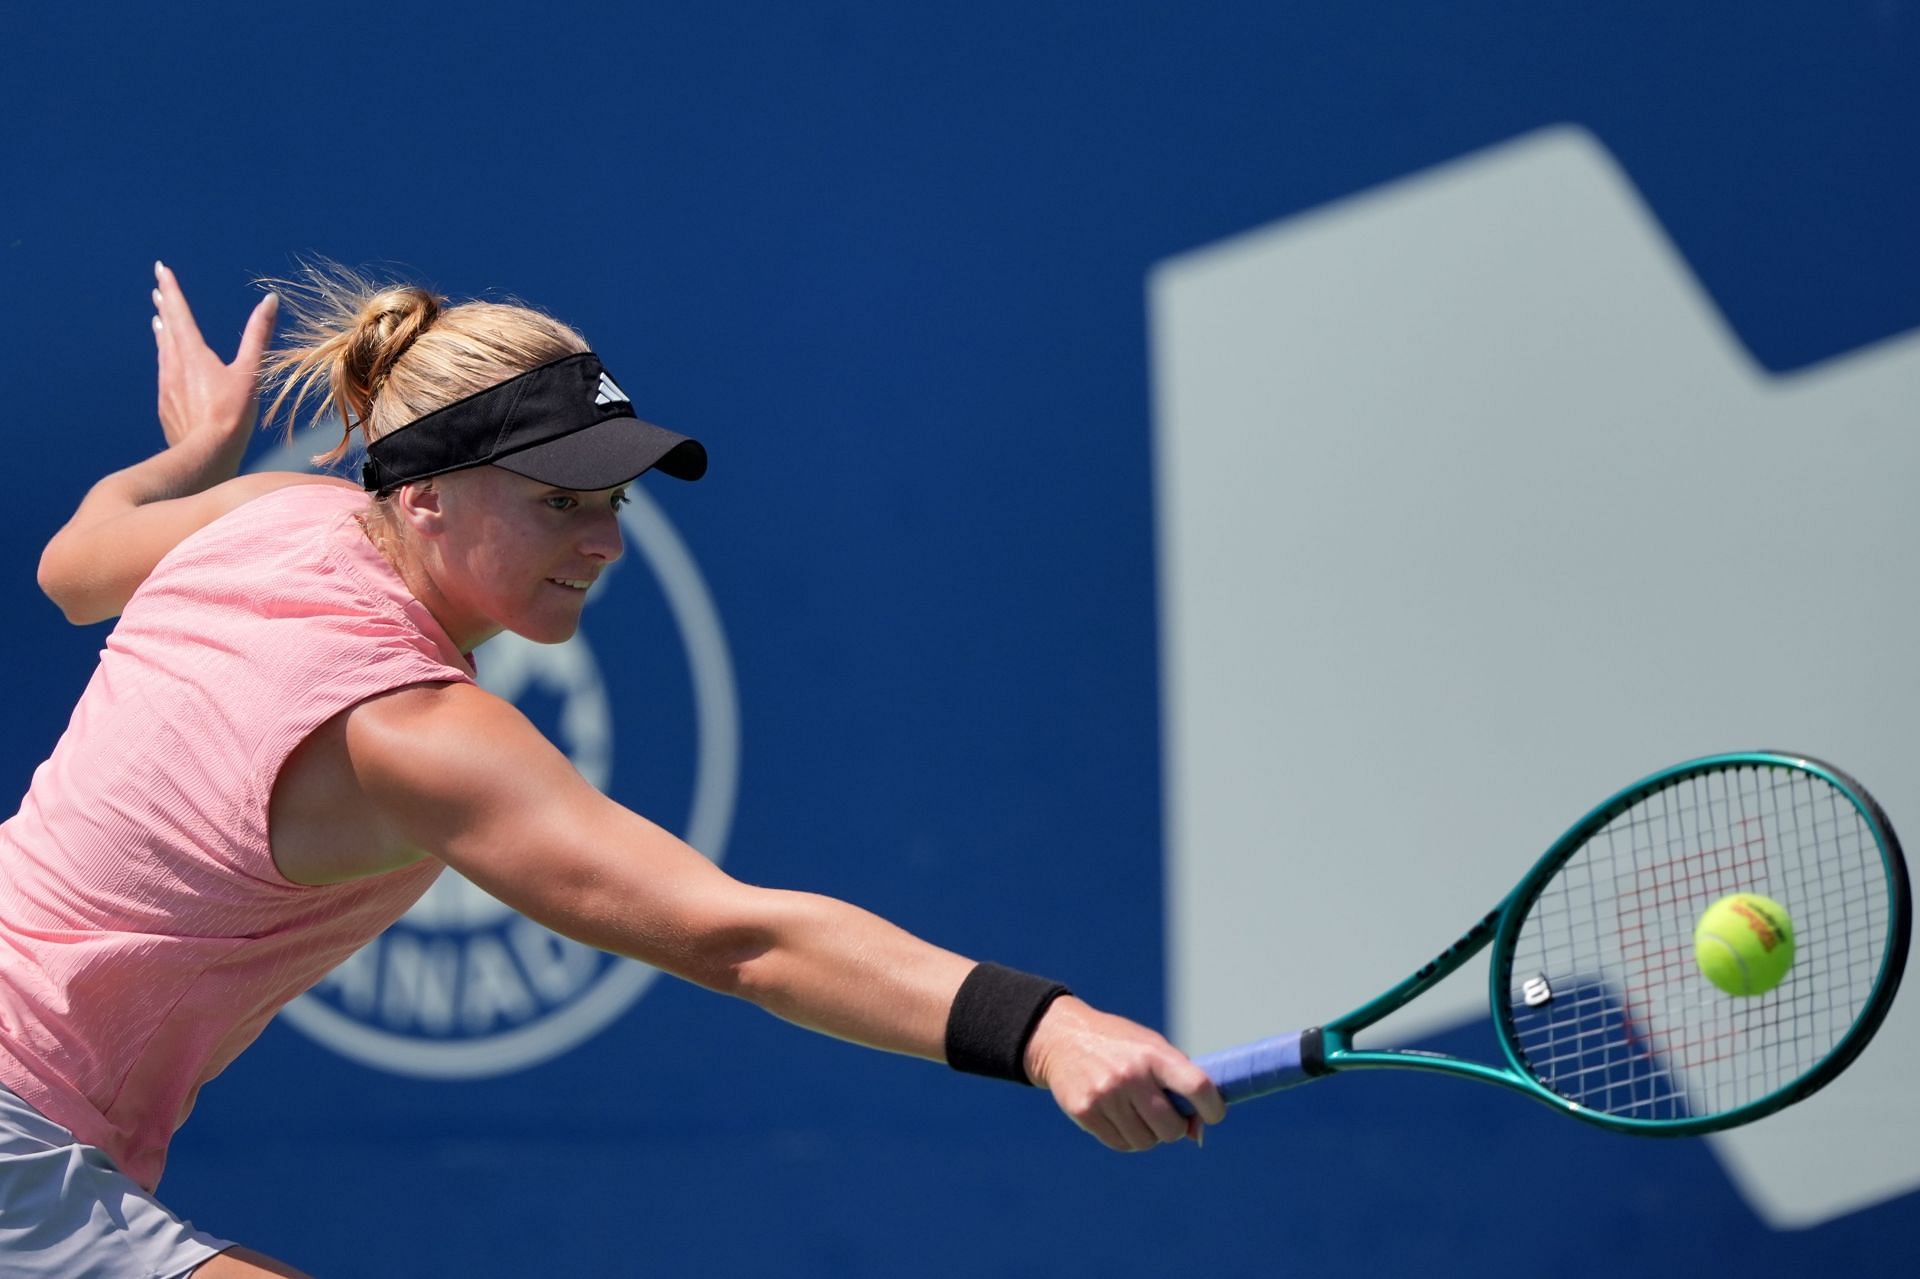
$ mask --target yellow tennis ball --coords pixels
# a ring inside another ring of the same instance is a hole
[[[1695,957],[1702,972],[1718,989],[1735,996],[1753,996],[1769,992],[1784,979],[1793,962],[1795,948],[1791,916],[1777,901],[1754,893],[1736,893],[1717,900],[1699,919],[1694,935]]]

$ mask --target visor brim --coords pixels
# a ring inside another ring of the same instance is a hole
[[[633,417],[614,417],[580,430],[492,460],[495,466],[556,487],[581,491],[594,491],[619,487],[651,469],[684,481],[700,480],[707,468],[707,453],[698,441]]]

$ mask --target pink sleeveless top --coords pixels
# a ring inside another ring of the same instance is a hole
[[[284,759],[315,728],[346,707],[402,685],[471,680],[470,665],[365,536],[353,515],[366,507],[364,495],[329,485],[298,485],[261,496],[199,531],[168,553],[126,607],[62,738],[35,776],[17,815],[0,827],[0,1082],[149,1188],[158,1183],[170,1137],[191,1110],[199,1088],[253,1041],[278,1009],[406,911],[430,885],[441,865],[432,858],[385,874],[323,887],[297,886],[277,871],[268,840],[268,800]]]

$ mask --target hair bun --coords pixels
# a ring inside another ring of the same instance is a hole
[[[368,297],[355,318],[341,366],[347,384],[343,388],[348,405],[361,419],[367,417],[374,399],[394,367],[418,337],[430,327],[440,315],[444,300],[424,288],[412,285],[394,285]]]
[[[578,332],[542,313],[517,303],[467,301],[459,303],[414,283],[376,279],[324,259],[302,263],[293,278],[258,281],[279,293],[288,309],[282,345],[265,354],[264,381],[277,389],[265,415],[270,422],[286,410],[289,440],[310,398],[318,398],[322,417],[337,421],[340,443],[313,460],[324,466],[346,457],[355,431],[367,442],[453,402],[553,360],[589,349]]]

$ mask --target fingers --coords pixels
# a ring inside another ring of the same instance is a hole
[[[1139,1106],[1137,1111],[1150,1133],[1154,1144],[1180,1142],[1189,1135],[1188,1120],[1179,1114],[1166,1099],[1164,1092],[1155,1088]]]
[[[271,339],[278,312],[279,296],[269,292],[255,307],[247,320],[241,339],[239,349],[233,362],[236,367],[246,368],[257,367]]]
[[[156,345],[159,375],[163,383],[173,366],[176,357],[172,331],[167,328],[163,320],[156,310],[156,314],[151,317],[151,325]],[[157,309],[158,301],[156,289],[155,300]]]
[[[177,347],[177,330],[168,324],[165,315],[165,297],[157,284],[151,291],[150,296],[155,312],[150,321],[156,342],[159,378],[164,387],[172,370],[177,366],[179,355]],[[156,262],[156,272],[164,269]]]
[[[1190,1060],[1183,1060],[1180,1065],[1166,1070],[1162,1078],[1168,1090],[1184,1098],[1193,1109],[1196,1117],[1207,1123],[1219,1123],[1225,1118],[1226,1102],[1210,1077]]]
[[[1141,1152],[1162,1144],[1191,1140],[1198,1144],[1207,1122],[1201,1108],[1222,1115],[1224,1108],[1202,1072],[1196,1085],[1186,1078],[1187,1072],[1157,1068],[1153,1075],[1145,1076],[1133,1083],[1096,1091],[1084,1105],[1068,1109],[1078,1124],[1109,1147],[1122,1152]],[[1189,1117],[1175,1108],[1166,1075],[1180,1075],[1181,1082],[1190,1086],[1195,1096],[1187,1102],[1196,1112]]]
[[[1133,1153],[1143,1152],[1161,1144],[1163,1140],[1137,1112],[1129,1108],[1110,1116],[1111,1124],[1121,1144],[1116,1148]]]
[[[1140,1115],[1129,1107],[1116,1106],[1097,1108],[1075,1116],[1075,1122],[1084,1130],[1110,1149],[1123,1153],[1141,1153],[1162,1143],[1160,1139]]]
[[[176,342],[197,342],[202,341],[197,325],[174,273],[161,262],[155,262],[156,285],[154,299],[156,309],[165,329],[171,332]]]
[[[1110,1099],[1104,1106],[1080,1118],[1081,1126],[1112,1149],[1129,1153],[1143,1152],[1160,1145],[1191,1139],[1197,1141],[1205,1123],[1196,1116],[1190,1120],[1179,1115],[1159,1092],[1143,1097],[1121,1096]]]
[[[182,344],[206,345],[174,272],[162,263],[155,262],[156,285],[151,296],[156,311],[154,331],[164,355],[170,343],[178,356]],[[279,306],[279,295],[269,292],[252,310],[244,328],[233,365],[248,370],[257,368],[273,334]]]

